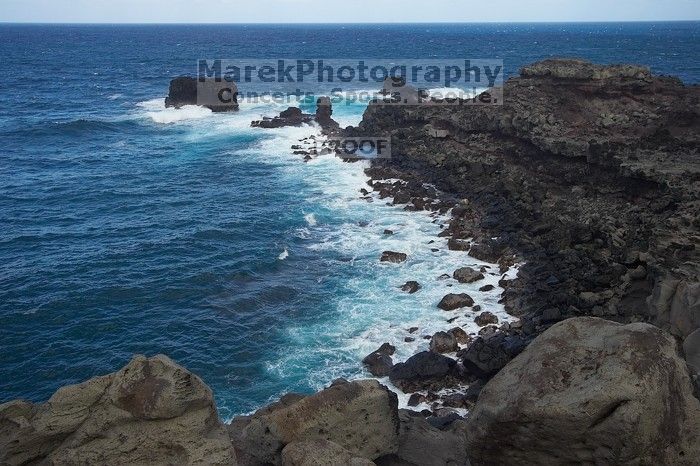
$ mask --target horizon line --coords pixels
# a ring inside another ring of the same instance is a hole
[[[0,21],[0,25],[113,25],[181,25],[185,26],[210,25],[303,25],[318,26],[341,25],[446,25],[489,24],[599,24],[632,23],[685,23],[700,22],[700,19],[663,19],[659,20],[637,19],[629,20],[556,20],[534,21],[437,21],[425,22],[421,21],[387,22],[374,21],[368,22],[190,22],[90,22],[86,21],[70,22],[15,21]]]

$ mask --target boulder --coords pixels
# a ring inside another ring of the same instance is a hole
[[[282,464],[282,451],[288,444],[303,441],[325,440],[335,443],[355,457],[373,459],[396,452],[398,445],[398,401],[397,396],[373,379],[351,382],[341,381],[322,391],[289,404],[276,407],[272,410],[263,410],[232,424],[230,431],[232,441],[238,452],[252,464]]]
[[[381,262],[401,263],[407,260],[407,254],[398,252],[390,251],[384,251],[380,259]]]
[[[199,82],[195,77],[180,76],[174,79],[170,82],[168,95],[165,100],[165,106],[179,108],[185,105],[198,105],[206,107],[215,112],[222,112],[238,110],[238,90],[235,83],[226,81],[218,82],[212,79],[207,79],[203,82]]]
[[[445,353],[456,352],[459,348],[458,343],[456,338],[453,334],[446,332],[438,332],[432,336],[429,347],[431,351],[438,353]]]
[[[456,339],[459,344],[468,344],[471,340],[471,338],[468,333],[461,328],[459,327],[454,327],[447,332],[451,334],[452,334]]]
[[[459,351],[457,355],[460,359],[465,370],[469,373],[479,378],[488,379],[504,367],[509,361],[523,350],[529,341],[525,337],[498,332],[480,337],[473,342],[466,348]]]
[[[383,377],[388,375],[393,366],[393,362],[391,357],[395,351],[395,347],[387,343],[385,343],[375,351],[364,358],[362,362],[368,369],[371,374],[377,377]]]
[[[491,324],[497,324],[499,320],[497,316],[490,312],[486,311],[478,315],[474,320],[475,323],[481,327]]]
[[[399,415],[401,422],[398,451],[393,459],[380,460],[379,464],[413,465],[428,466],[463,466],[468,464],[466,445],[466,426],[464,421],[460,420],[451,423],[442,430],[433,426],[419,414],[406,410],[400,410]]]
[[[373,466],[375,463],[365,458],[355,456],[350,452],[336,443],[326,440],[314,440],[293,442],[284,447],[282,451],[282,466]]]
[[[537,338],[485,386],[468,421],[468,450],[472,464],[663,464],[686,465],[696,464],[700,454],[700,403],[693,395],[687,368],[672,337],[656,327],[641,323],[625,325],[590,317],[569,319],[554,325]]]
[[[463,267],[456,270],[453,274],[453,278],[457,280],[461,283],[472,283],[479,280],[483,279],[484,277],[483,273],[480,272],[469,267]]]
[[[696,386],[696,393],[700,393],[700,328],[686,338],[683,343],[683,349],[687,364],[690,370],[691,374]]]
[[[130,363],[118,372],[59,389],[46,403],[36,405],[21,401],[14,401],[0,405],[0,464],[44,463],[49,464],[203,464],[236,465],[236,459],[225,428],[219,421],[211,390],[196,376],[163,355],[153,357],[135,356]]]
[[[418,291],[421,287],[419,283],[415,281],[409,281],[405,283],[405,284],[401,286],[401,290],[410,294],[412,294]]]
[[[456,374],[457,366],[456,361],[452,359],[433,352],[428,351],[419,353],[413,356],[403,363],[395,364],[390,373],[389,376],[392,383],[406,393],[410,393],[432,387],[436,382],[440,382],[445,378]]]
[[[438,306],[441,310],[450,311],[465,307],[470,307],[474,305],[474,301],[469,295],[465,293],[457,294],[450,293],[443,297]]]

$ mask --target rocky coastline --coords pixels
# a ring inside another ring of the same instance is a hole
[[[373,101],[358,127],[338,128],[328,101],[320,98],[315,116],[292,109],[252,125],[263,128],[318,123],[326,134],[392,137],[392,160],[374,162],[366,171],[371,180],[360,195],[371,200],[370,193],[408,210],[428,210],[452,215],[442,234],[449,248],[499,266],[502,302],[514,320],[502,322],[464,293],[447,294],[436,306],[445,310],[469,308],[482,330],[474,336],[457,327],[431,336],[429,349],[394,365],[394,348],[386,343],[361,361],[375,377],[386,377],[404,393],[413,393],[409,405],[431,402],[436,409],[420,411],[400,409],[396,394],[375,380],[337,381],[314,395],[290,394],[251,415],[238,417],[227,425],[219,419],[210,389],[197,377],[165,356],[137,357],[118,372],[60,389],[47,403],[35,404],[18,400],[0,405],[0,464],[127,464],[327,465],[652,464],[696,464],[700,454],[700,261],[700,89],[632,65],[604,66],[568,59],[536,62],[505,83],[503,105],[485,107],[457,103],[430,105],[387,105]],[[466,267],[454,271],[453,278],[461,283],[478,283],[487,271]],[[407,259],[402,251],[387,251],[377,260],[398,264]],[[419,291],[421,284],[408,281],[402,288],[407,294]],[[517,276],[504,275],[517,264]]]

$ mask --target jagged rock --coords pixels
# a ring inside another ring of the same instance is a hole
[[[687,369],[673,338],[656,327],[639,323],[624,325],[595,318],[572,318],[556,324],[533,341],[527,349],[504,368],[484,387],[468,421],[468,451],[473,464],[668,464],[695,465],[700,455],[700,402],[693,397]]]
[[[302,441],[325,440],[333,442],[357,457],[373,459],[396,452],[398,447],[398,401],[396,395],[373,379],[351,382],[339,382],[322,391],[287,405],[278,406],[273,410],[262,411],[233,423],[230,429],[231,439],[241,457],[254,464],[282,464],[282,451],[290,443]]]
[[[171,80],[168,95],[165,100],[165,106],[179,108],[185,105],[198,105],[206,107],[210,109],[214,112],[222,112],[238,110],[238,90],[235,83],[223,81],[218,83],[211,79],[206,79],[205,82],[198,82],[196,78],[183,76]],[[220,98],[220,91],[224,91]]]
[[[452,359],[433,352],[422,352],[413,356],[403,363],[395,364],[389,375],[391,382],[405,392],[410,393],[423,389],[430,388],[435,382],[440,382],[447,377],[455,374],[456,368],[456,362]]]
[[[484,274],[469,267],[463,267],[456,270],[453,274],[453,278],[462,283],[472,283],[479,280],[484,278]]]
[[[466,426],[464,421],[460,420],[450,423],[443,431],[433,426],[421,416],[406,410],[400,410],[399,414],[401,423],[399,441],[399,448],[397,453],[392,459],[380,460],[379,465],[391,464],[400,465],[439,466],[463,466],[468,464],[466,445]]]
[[[281,112],[279,116],[271,118],[266,117],[261,120],[252,121],[250,126],[270,129],[291,126],[300,126],[311,123],[314,119],[314,115],[305,114],[297,107],[290,107]]]
[[[407,254],[398,252],[390,251],[384,251],[380,259],[381,262],[401,263],[407,260]]]
[[[457,294],[450,293],[443,297],[438,306],[441,310],[450,311],[465,307],[470,307],[474,305],[474,301],[469,295],[465,293]]]
[[[47,403],[37,405],[21,401],[14,401],[0,405],[0,463],[13,465],[42,462],[48,464],[203,464],[236,465],[236,459],[225,428],[219,421],[211,391],[200,379],[165,356],[160,355],[150,358],[137,356],[126,366],[118,372],[59,389]]]
[[[456,338],[456,339],[459,344],[466,344],[470,342],[472,338],[468,335],[466,331],[459,327],[454,327],[447,332],[451,334]]]
[[[460,350],[457,354],[461,361],[466,371],[480,378],[488,378],[494,375],[501,369],[514,357],[522,351],[529,341],[525,338],[517,335],[510,335],[498,332],[489,336],[481,336],[472,342],[467,348]]]
[[[438,353],[448,353],[457,351],[459,348],[458,343],[456,338],[453,334],[445,332],[438,332],[432,336],[429,346],[431,351]]]
[[[418,291],[421,287],[419,283],[415,281],[408,281],[403,285],[401,286],[401,290],[410,294],[412,294]]]
[[[375,463],[365,458],[357,457],[336,443],[326,440],[319,440],[314,440],[293,442],[284,447],[282,451],[282,466],[373,466]]]
[[[326,133],[332,133],[338,131],[339,125],[332,117],[332,103],[330,98],[326,96],[317,98],[317,108],[315,116],[316,121]]]
[[[497,316],[492,313],[488,311],[485,311],[477,316],[474,320],[475,323],[481,327],[491,324],[497,324],[499,320]]]
[[[375,351],[364,358],[362,362],[368,369],[371,374],[378,377],[383,377],[388,375],[393,366],[393,362],[391,357],[395,351],[395,347],[385,342],[382,346]]]

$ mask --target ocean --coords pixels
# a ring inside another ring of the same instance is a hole
[[[312,392],[339,378],[367,377],[359,361],[385,341],[397,344],[396,360],[404,360],[429,344],[422,336],[460,324],[475,332],[474,324],[463,316],[451,325],[436,304],[446,292],[468,292],[485,308],[506,319],[497,291],[481,292],[476,289],[501,277],[491,273],[478,286],[437,279],[463,265],[488,265],[449,250],[438,235],[447,217],[425,212],[409,212],[376,197],[370,202],[361,198],[366,162],[344,163],[329,154],[306,163],[289,148],[318,130],[312,127],[269,129],[250,128],[250,120],[276,115],[286,104],[243,105],[238,113],[214,114],[203,108],[166,109],[163,102],[171,77],[195,73],[197,58],[408,58],[419,59],[502,58],[508,76],[525,64],[552,56],[574,56],[602,63],[640,63],[657,73],[675,75],[690,85],[700,83],[700,23],[322,25],[0,25],[0,57],[5,68],[0,97],[0,402],[18,398],[44,402],[58,387],[119,369],[136,353],[164,353],[202,377],[212,389],[223,419],[251,411],[289,391]],[[344,126],[360,122],[364,106],[357,103],[334,107],[334,117]],[[405,264],[379,264],[384,249],[409,253]],[[407,280],[417,280],[424,288],[410,296],[397,288]],[[409,327],[419,327],[414,343],[403,343]]]

